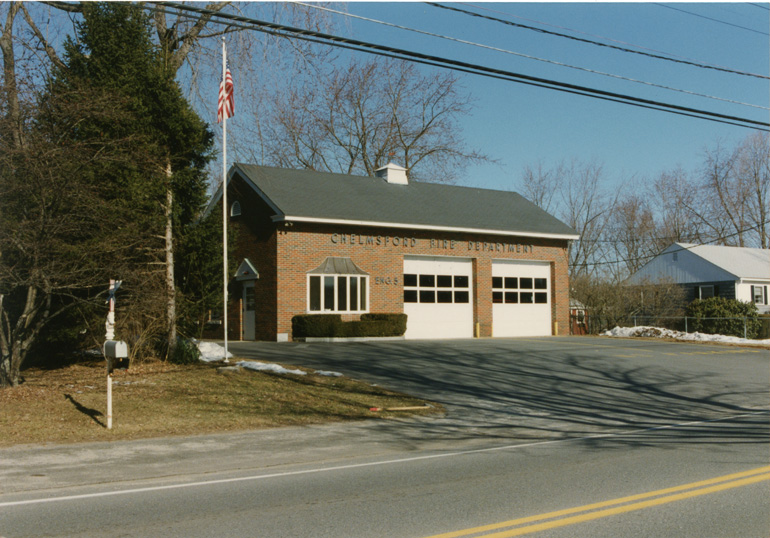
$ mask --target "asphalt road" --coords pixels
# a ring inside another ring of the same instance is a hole
[[[770,528],[770,426],[769,422],[770,354],[767,350],[657,342],[582,338],[326,344],[233,344],[232,349],[240,355],[330,370],[429,398],[446,405],[447,416],[416,421],[385,421],[216,436],[65,447],[22,447],[0,451],[0,535],[10,538],[26,536],[159,536],[350,537],[504,536],[593,537],[643,536],[660,537],[766,537]]]

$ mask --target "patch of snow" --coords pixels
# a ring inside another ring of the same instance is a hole
[[[333,377],[340,377],[344,375],[342,374],[337,372],[329,371],[325,371],[317,370],[316,372],[315,370],[315,374],[322,376]]]
[[[224,355],[224,347],[221,346],[213,342],[203,342],[192,339],[191,341],[196,345],[200,353],[199,360],[206,362],[213,362],[222,361],[227,362],[226,359],[233,358],[232,353],[228,351],[226,358]]]
[[[306,375],[306,372],[299,370],[294,370],[285,368],[277,364],[266,363],[250,361],[240,361],[236,364],[243,368],[259,371],[265,371],[278,374]]]
[[[693,333],[687,333],[661,328],[645,326],[637,327],[617,327],[601,334],[606,336],[617,337],[651,337],[668,338],[683,341],[717,342],[749,345],[770,346],[770,339],[760,340],[755,340],[722,335],[705,334],[697,332]]]

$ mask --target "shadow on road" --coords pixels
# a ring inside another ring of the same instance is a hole
[[[768,399],[768,361],[752,356],[729,358],[710,355],[696,357],[686,354],[671,360],[649,351],[656,343],[649,343],[639,357],[618,359],[611,346],[568,346],[563,339],[526,340],[318,344],[241,344],[235,351],[244,356],[333,371],[435,401],[447,407],[446,417],[412,421],[372,423],[373,430],[398,429],[399,442],[419,442],[427,440],[516,440],[585,438],[594,445],[650,446],[671,443],[767,443],[770,439],[766,407]],[[731,365],[733,360],[755,361],[755,376],[750,368],[737,373]]]

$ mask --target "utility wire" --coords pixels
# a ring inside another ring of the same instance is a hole
[[[173,2],[147,2],[163,8],[167,7],[183,11],[210,15],[212,21],[262,32],[286,38],[293,38],[384,56],[460,71],[553,90],[655,110],[765,131],[770,131],[770,123],[743,118],[611,92],[478,65],[397,48],[369,43],[357,40],[240,16],[215,12],[211,10]]]
[[[733,27],[767,36],[770,34],[761,31],[738,25],[710,17],[688,11],[668,5],[659,3],[656,3],[657,6],[669,9],[697,17],[727,25]]]
[[[684,64],[701,68],[721,71],[746,76],[764,79],[770,79],[770,76],[768,76],[741,71],[684,60],[671,58],[657,54],[649,53],[626,48],[568,35],[522,24],[477,13],[452,6],[448,6],[430,2],[426,4],[439,8],[457,12],[467,15],[497,22],[511,26],[527,29],[542,33],[561,37],[581,42],[609,48],[629,53],[637,54],[668,61]]]
[[[698,60],[659,50],[631,43],[601,35],[593,34],[572,28],[560,26],[537,20],[519,16],[514,14],[489,8],[485,5],[477,5],[458,2],[457,5],[464,5],[482,11],[486,11],[537,24],[591,37],[631,47],[633,48],[663,55],[670,59],[677,58],[710,67],[714,67],[726,69],[730,68],[716,64],[703,62]],[[595,43],[598,45],[603,45],[603,43]],[[637,51],[628,51],[632,53]],[[753,75],[762,77],[762,75]]]
[[[290,0],[295,4],[340,15],[407,31],[486,49],[495,52],[499,52],[581,71],[645,85],[695,96],[770,111],[770,107],[763,106],[747,103],[668,86],[605,72],[529,55],[444,35],[417,29],[366,17],[337,10],[314,4],[310,4],[294,0]]]

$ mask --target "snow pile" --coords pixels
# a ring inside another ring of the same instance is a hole
[[[199,360],[206,362],[216,362],[225,360],[223,347],[213,342],[202,342],[193,339],[192,341],[196,346],[200,353]],[[233,354],[228,351],[227,358],[233,358]]]
[[[730,336],[707,334],[697,332],[693,333],[687,333],[661,328],[645,326],[637,327],[617,327],[601,334],[606,336],[619,337],[649,337],[668,338],[685,341],[716,342],[749,345],[770,346],[770,339],[760,340],[747,339]]]
[[[306,372],[296,369],[288,369],[276,364],[248,361],[239,361],[237,365],[243,368],[259,371],[265,371],[273,373],[280,374],[306,375]]]

